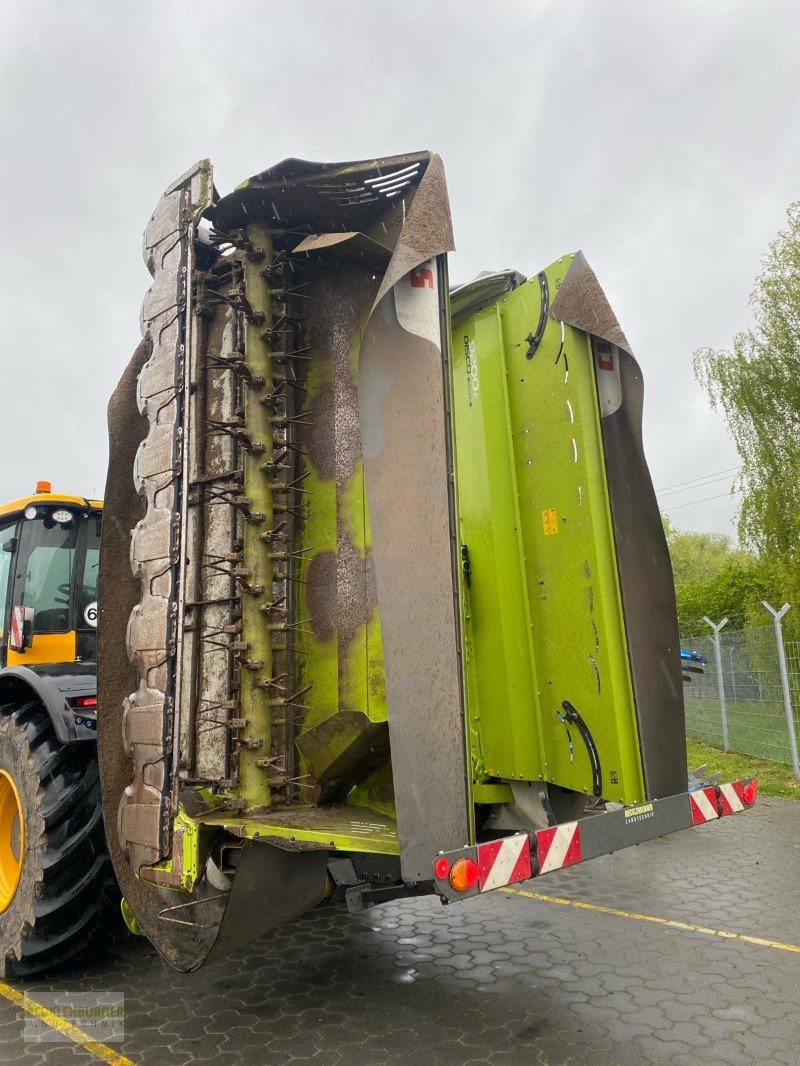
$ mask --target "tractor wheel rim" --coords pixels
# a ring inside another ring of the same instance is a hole
[[[24,855],[24,820],[21,801],[15,781],[7,771],[0,769],[0,913],[6,910],[14,899],[21,877]]]

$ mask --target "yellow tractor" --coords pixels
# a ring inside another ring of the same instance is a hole
[[[96,753],[97,721],[97,591],[102,501],[52,492],[49,482],[38,482],[35,493],[0,506],[0,822],[0,961],[0,971],[21,976],[48,970],[84,952],[119,918],[118,894],[105,840]]]

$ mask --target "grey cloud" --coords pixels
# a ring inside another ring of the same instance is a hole
[[[341,160],[429,147],[441,153],[447,166],[458,248],[450,269],[457,280],[506,264],[531,273],[565,252],[581,246],[595,268],[643,365],[647,388],[645,438],[657,488],[737,465],[736,453],[690,373],[692,350],[700,345],[724,346],[749,320],[747,297],[764,251],[800,185],[796,3],[644,4],[637,0],[582,4],[367,2],[100,3],[5,2],[0,36],[0,129],[3,151],[2,416],[6,460],[0,471],[0,499],[23,493],[41,476],[78,492],[100,491],[105,478],[105,402],[138,337],[138,308],[148,279],[140,257],[140,234],[161,189],[199,156],[212,156],[222,190],[285,156]],[[725,499],[670,512],[680,526],[729,530],[734,503]],[[725,484],[665,501],[671,506],[725,490]]]

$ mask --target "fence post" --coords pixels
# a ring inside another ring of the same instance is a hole
[[[732,691],[732,698],[734,702],[737,700],[736,669],[734,662],[734,648],[732,645],[729,649],[729,675]]]
[[[790,604],[785,603],[779,612],[772,608],[766,601],[762,601],[763,606],[772,615],[778,652],[780,671],[790,748],[795,779],[800,780],[800,768],[794,718],[782,628],[782,619],[790,608]]]
[[[727,753],[730,749],[730,745],[727,708],[725,693],[721,651],[720,632],[728,622],[728,618],[724,617],[720,623],[716,624],[705,615],[703,619],[712,630],[715,649],[718,689],[722,722],[723,736],[723,748]]]

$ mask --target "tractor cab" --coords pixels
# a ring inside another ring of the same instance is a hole
[[[97,763],[97,595],[102,501],[53,492],[49,482],[39,482],[33,494],[0,506],[0,977],[38,974],[84,952],[94,940],[107,940],[119,926],[119,895],[109,859],[103,826]]]
[[[97,592],[102,502],[53,492],[49,482],[39,482],[35,493],[0,507],[0,667],[64,663],[95,663],[97,655]]]

